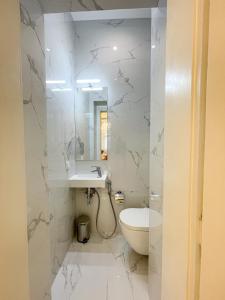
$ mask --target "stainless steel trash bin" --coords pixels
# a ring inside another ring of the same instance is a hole
[[[77,241],[81,243],[87,243],[90,237],[90,218],[88,216],[82,215],[78,217],[77,222]]]

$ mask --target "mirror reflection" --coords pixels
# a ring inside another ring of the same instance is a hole
[[[75,111],[76,133],[76,160],[108,160],[108,143],[107,139],[108,125],[108,111],[107,107],[108,97],[108,91],[107,87],[95,87],[91,86],[85,87],[81,87],[77,88],[75,98]]]

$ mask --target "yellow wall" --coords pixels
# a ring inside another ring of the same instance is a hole
[[[21,77],[20,54],[20,34],[19,5],[18,1],[11,0],[0,1],[0,210],[1,214],[0,221],[0,299],[5,300],[28,300],[28,278],[27,247],[26,224],[27,215],[26,211],[24,150],[22,98],[20,75]]]
[[[205,151],[204,191],[203,207],[202,254],[201,282],[200,297],[201,300],[225,300],[225,0],[211,0],[210,5],[209,32],[208,74],[206,104],[206,128]]]

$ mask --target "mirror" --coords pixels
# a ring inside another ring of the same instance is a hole
[[[76,137],[76,160],[108,160],[108,143],[107,139],[108,133],[108,108],[107,104],[108,100],[108,89],[105,87],[94,87],[91,86],[87,87],[81,87],[76,89],[75,100],[75,115]]]

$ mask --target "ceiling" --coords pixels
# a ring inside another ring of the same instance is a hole
[[[86,11],[107,10],[122,9],[145,8],[150,8],[157,7],[160,0],[38,0],[41,6],[44,13],[56,13],[69,12]]]
[[[138,9],[128,9],[108,10],[94,11],[72,12],[71,14],[73,18],[74,21],[101,20],[125,19],[142,19],[151,18],[151,8],[140,8]]]

